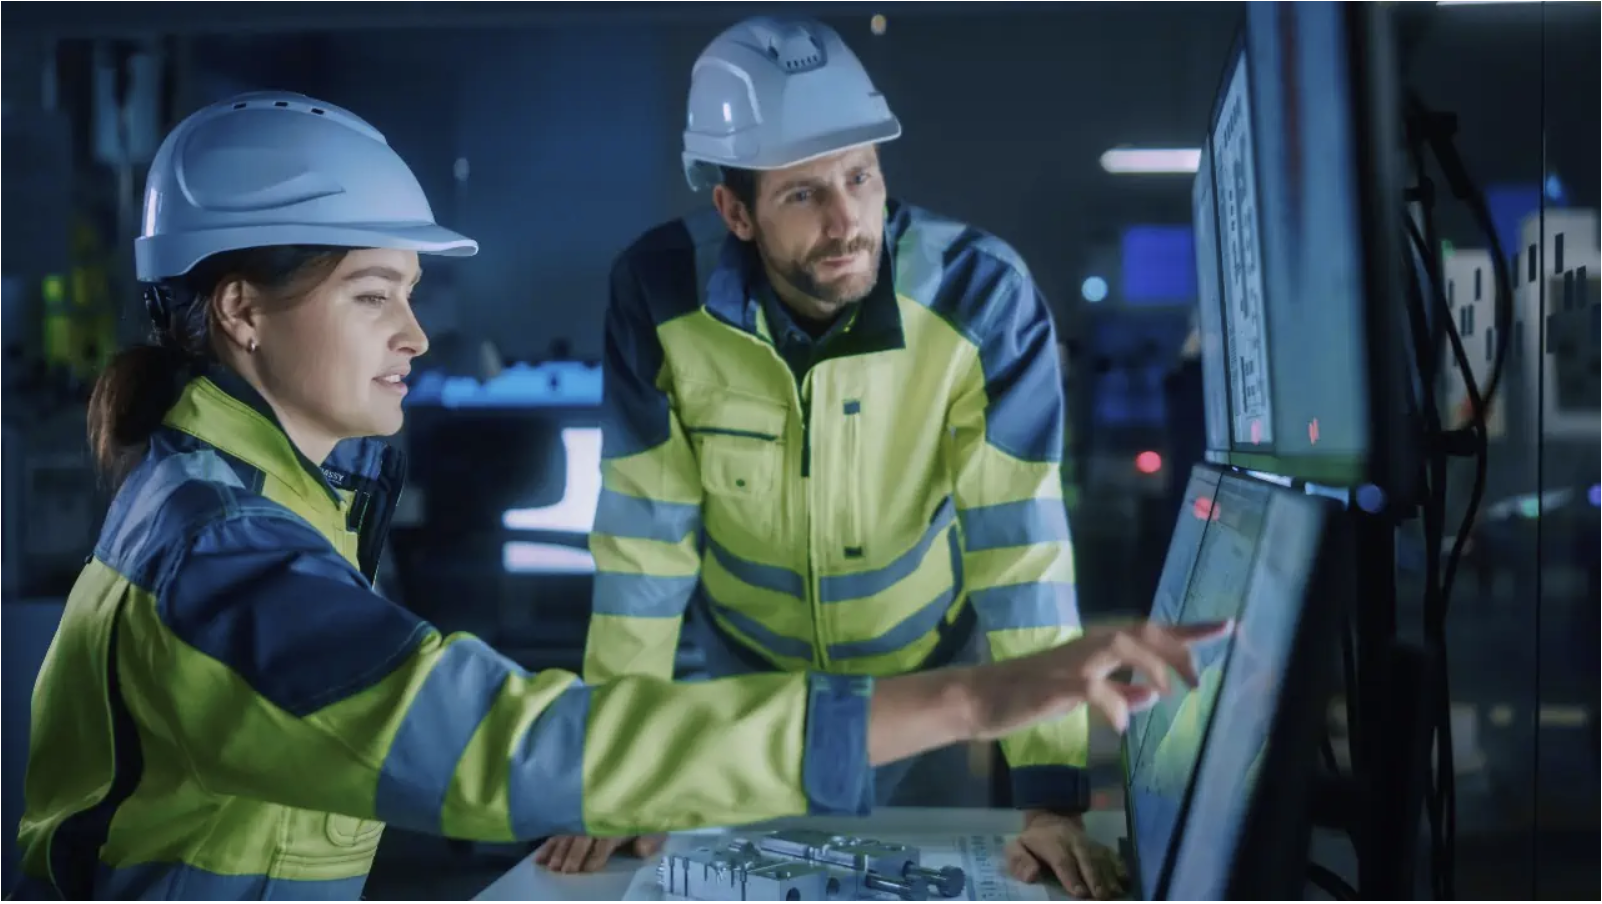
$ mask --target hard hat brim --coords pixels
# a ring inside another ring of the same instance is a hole
[[[884,121],[850,128],[816,137],[785,149],[787,153],[765,159],[760,157],[743,167],[747,169],[769,171],[789,168],[870,145],[885,143],[899,139],[902,131],[898,118],[892,117]]]
[[[768,149],[746,158],[727,156],[695,147],[691,134],[686,134],[686,150],[683,155],[685,172],[691,188],[696,191],[710,188],[720,181],[716,168],[727,167],[759,171],[768,171],[784,169],[870,145],[882,144],[899,139],[903,132],[897,117],[891,116],[884,120],[839,130],[807,139],[779,149]]]
[[[327,225],[311,224],[258,225],[140,238],[135,241],[136,270],[139,281],[151,282],[183,275],[201,261],[215,254],[252,248],[285,245],[319,245],[354,249],[375,248],[415,251],[419,253],[451,257],[471,257],[478,252],[478,242],[463,235],[433,223],[397,224],[376,223]]]

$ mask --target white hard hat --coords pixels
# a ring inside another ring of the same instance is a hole
[[[818,22],[802,19],[762,17],[745,20],[718,35],[699,56],[692,70],[683,158],[686,174],[693,190],[708,188],[721,181],[720,167],[761,170],[784,168],[855,147],[893,140],[901,135],[901,126],[859,61],[834,30]]]
[[[136,273],[141,282],[156,282],[184,274],[201,261],[220,252],[280,245],[390,248],[453,256],[473,256],[479,247],[475,241],[436,224],[429,204],[414,174],[377,129],[349,111],[303,95],[287,92],[260,92],[237,96],[203,108],[185,119],[165,138],[152,163],[147,179],[139,238],[135,242]]]

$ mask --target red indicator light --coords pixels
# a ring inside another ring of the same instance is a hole
[[[1163,462],[1161,456],[1153,451],[1145,451],[1136,456],[1135,463],[1136,469],[1141,473],[1151,475],[1161,470]]]

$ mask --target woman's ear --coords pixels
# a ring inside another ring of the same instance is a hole
[[[227,279],[218,284],[210,299],[213,320],[219,340],[228,342],[243,351],[253,349],[257,343],[257,331],[259,327],[259,310],[256,300],[256,294],[243,279]]]

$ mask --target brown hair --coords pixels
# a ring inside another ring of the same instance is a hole
[[[721,167],[722,184],[731,191],[753,216],[755,215],[758,182],[760,174],[754,170],[729,167]]]
[[[150,439],[196,369],[214,360],[212,296],[219,287],[233,279],[247,282],[277,303],[303,295],[324,280],[343,260],[346,250],[319,246],[276,246],[224,252],[205,259],[184,275],[161,283],[144,285],[146,307],[153,320],[152,341],[120,351],[96,380],[88,410],[89,444],[102,477],[114,491],[145,455]]]

